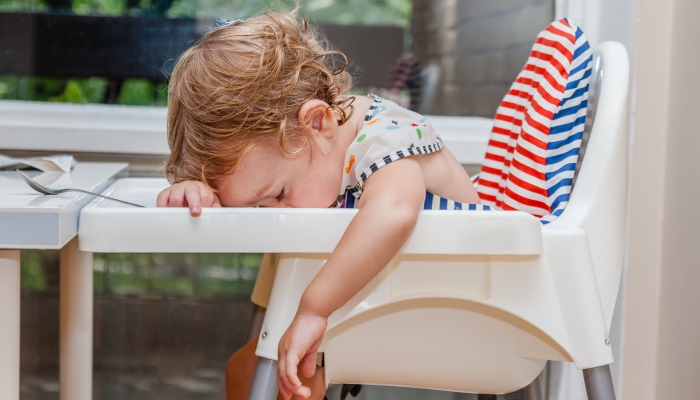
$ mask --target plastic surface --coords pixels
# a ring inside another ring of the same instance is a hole
[[[332,315],[322,349],[326,359],[327,382],[389,384],[485,393],[504,393],[523,387],[536,377],[546,360],[569,360],[583,370],[613,363],[608,335],[622,264],[627,182],[627,127],[628,59],[623,45],[607,42],[598,47],[594,53],[604,68],[597,113],[587,150],[570,203],[560,218],[542,229],[544,253],[536,256],[400,256],[345,306]],[[275,359],[277,341],[292,319],[303,290],[323,264],[322,258],[301,255],[282,255],[263,328],[267,338],[258,342],[257,355]]]
[[[484,393],[505,393],[524,387],[538,375],[547,360],[573,361],[580,369],[610,364],[613,360],[607,336],[621,271],[626,200],[628,59],[623,45],[607,42],[593,53],[603,61],[604,73],[595,123],[571,200],[561,217],[544,228],[530,215],[514,212],[423,211],[412,236],[396,258],[364,289],[331,316],[322,348],[325,353],[327,382],[395,385]],[[185,209],[132,209],[98,201],[83,209],[79,234],[82,251],[165,252],[282,252],[256,354],[271,360],[276,359],[279,339],[293,318],[302,292],[321,267],[356,211],[348,210],[205,209],[202,217],[193,220]],[[157,192],[167,185],[165,181],[129,179],[118,182],[104,193],[152,206]]]
[[[69,193],[53,196],[43,195],[30,188],[15,171],[0,171],[0,244],[0,248],[21,249],[33,248],[46,249],[59,249],[75,236],[78,230],[78,219],[81,209],[95,197],[79,193]],[[31,176],[47,187],[58,189],[72,187],[90,191],[101,192],[113,181],[114,176],[127,167],[127,163],[88,163],[78,162],[70,174],[52,173]]]
[[[616,42],[605,42],[597,47],[594,53],[594,62],[598,58],[603,71],[602,75],[595,120],[575,187],[565,211],[557,220],[548,225],[547,229],[555,230],[561,227],[577,227],[586,232],[591,250],[591,254],[607,328],[609,331],[620,279],[623,262],[625,221],[627,204],[628,151],[627,118],[627,98],[629,82],[629,60],[624,46]]]
[[[0,399],[18,400],[20,393],[20,250],[0,250],[0,314],[2,321],[0,328]]]
[[[87,400],[92,398],[92,380],[84,378],[91,375],[93,366],[92,361],[93,350],[92,346],[93,320],[93,286],[92,253],[78,251],[77,238],[73,238],[61,251],[61,255],[59,303],[60,314],[59,339],[59,383],[60,387],[59,400]]]
[[[204,209],[200,218],[191,218],[186,208],[154,208],[157,193],[168,185],[164,179],[142,178],[120,179],[102,194],[146,205],[145,210],[100,200],[88,205],[82,213],[79,233],[81,250],[96,252],[180,252],[299,253],[331,253],[358,210],[324,209],[219,208]],[[485,211],[422,211],[415,230],[401,252],[409,254],[540,254],[542,250],[541,228],[537,219],[525,213]],[[446,232],[437,236],[435,232]]]

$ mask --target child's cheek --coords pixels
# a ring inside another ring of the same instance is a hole
[[[305,193],[303,203],[308,204],[300,207],[321,208],[327,208],[337,201],[339,186],[323,185],[318,185]]]

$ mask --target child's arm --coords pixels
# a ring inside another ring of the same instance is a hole
[[[218,198],[211,188],[203,183],[198,181],[183,181],[185,182],[176,183],[159,193],[156,203],[157,207],[189,207],[191,215],[194,217],[201,215],[202,207],[221,207],[220,203]]]
[[[296,316],[279,342],[278,379],[283,399],[288,399],[293,395],[308,399],[310,390],[302,385],[297,375],[297,368],[300,364],[303,376],[311,377],[315,371],[316,354],[324,333],[328,316],[347,302],[384,268],[398,252],[412,232],[425,198],[426,188],[420,163],[411,158],[404,158],[391,163],[376,171],[366,183],[360,205],[360,210],[348,227],[337,246],[321,270],[304,292]]]

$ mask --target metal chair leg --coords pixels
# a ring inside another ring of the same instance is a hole
[[[357,397],[362,389],[362,385],[356,384],[343,384],[341,389],[340,400],[346,400],[348,394],[349,394],[353,397]]]
[[[615,394],[609,365],[602,366],[583,370],[584,380],[586,388],[588,400],[615,400]]]
[[[524,389],[525,393],[525,400],[546,400],[548,397],[549,375],[550,368],[550,364],[548,363],[538,377],[532,382]]]
[[[258,361],[251,389],[249,396],[249,400],[275,400],[279,391],[276,372],[277,366],[277,361],[260,357]]]
[[[246,343],[258,338],[261,332],[262,327],[264,320],[266,309],[255,304],[252,315],[247,329],[246,336]]]
[[[505,394],[504,396],[505,400],[528,400],[527,397],[525,388],[522,389],[515,392]]]

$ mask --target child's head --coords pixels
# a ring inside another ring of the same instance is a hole
[[[350,90],[352,82],[350,75],[345,71],[346,59],[340,52],[327,50],[316,32],[304,21],[299,21],[294,14],[269,13],[213,29],[178,59],[169,83],[168,139],[171,153],[166,166],[166,176],[173,183],[189,180],[200,180],[218,190],[216,181],[234,173],[247,153],[254,147],[263,143],[272,144],[284,154],[294,154],[303,148],[314,144],[314,139],[298,120],[300,109],[311,101],[325,103],[339,125],[347,121],[346,107],[349,99],[343,95]],[[341,56],[344,62],[341,68],[334,68],[332,56]]]

